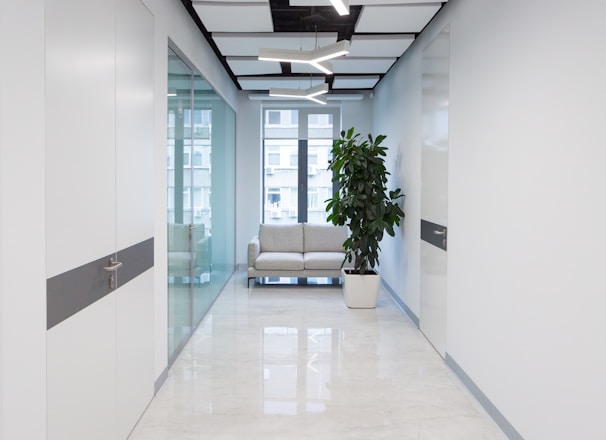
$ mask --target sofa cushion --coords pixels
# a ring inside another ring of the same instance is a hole
[[[337,270],[340,269],[345,256],[345,252],[306,252],[304,255],[304,265],[305,269]]]
[[[260,248],[261,252],[294,252],[303,253],[303,225],[299,223],[294,224],[261,224],[259,232]]]
[[[304,259],[302,253],[290,252],[262,252],[257,258],[255,262],[255,268],[261,270],[304,270]]]
[[[329,224],[320,224],[304,223],[304,252],[344,252],[343,244],[348,235],[348,230],[346,226],[336,226]]]

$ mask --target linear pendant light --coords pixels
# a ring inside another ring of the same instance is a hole
[[[341,41],[311,51],[282,49],[273,49],[259,48],[258,60],[298,63],[310,64],[323,72],[327,74],[332,74],[332,66],[326,61],[349,53],[349,46],[350,44],[348,40],[341,40]]]
[[[317,97],[328,92],[328,83],[324,83],[307,89],[272,88],[271,88],[269,92],[269,96],[276,97],[281,97],[302,99],[306,99],[322,104],[326,104],[326,101]]]
[[[349,4],[348,0],[330,0],[331,3],[339,15],[343,16],[344,15],[349,15]]]

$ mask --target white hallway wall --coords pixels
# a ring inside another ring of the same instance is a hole
[[[0,440],[25,439],[37,440],[46,438],[46,278],[44,219],[46,211],[53,208],[45,205],[45,179],[44,22],[44,0],[27,0],[16,3],[6,0],[0,0],[0,45],[3,55],[3,64],[13,68],[0,70]],[[156,352],[154,369],[157,377],[165,370],[167,354],[166,243],[166,119],[167,47],[169,38],[173,41],[224,99],[237,111],[237,92],[231,80],[178,0],[141,0],[154,16],[155,36],[155,126],[154,131],[155,181],[155,330]],[[20,185],[26,178],[27,186]]]
[[[44,0],[31,0],[15,3],[8,0],[0,0],[0,45],[3,55],[2,68],[0,72],[0,440],[44,438],[46,430],[46,407],[45,392],[46,370],[46,286],[44,208],[45,201],[44,112]]]
[[[446,23],[451,26],[448,312],[447,352],[524,438],[528,440],[606,439],[604,412],[606,405],[606,320],[602,319],[606,303],[606,280],[602,277],[606,244],[604,191],[606,180],[602,127],[606,94],[606,38],[601,30],[606,11],[606,4],[598,1],[556,2],[545,0],[454,0],[376,89],[374,105],[374,131],[387,134],[398,150],[389,158],[397,181],[407,193],[404,233],[382,244],[381,274],[415,314],[419,315],[419,279],[421,50]]]

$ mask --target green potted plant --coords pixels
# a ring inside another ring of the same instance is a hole
[[[399,225],[405,214],[398,203],[403,194],[400,188],[392,191],[387,189],[388,172],[384,164],[387,148],[380,145],[387,136],[379,135],[374,138],[370,133],[366,140],[351,127],[347,132],[341,131],[341,138],[334,143],[331,151],[332,155],[328,169],[334,172],[332,181],[337,183],[337,190],[333,197],[327,200],[326,210],[329,214],[326,220],[336,225],[347,225],[351,234],[344,243],[345,253],[344,266],[346,262],[354,262],[351,268],[342,268],[344,282],[343,286],[346,304],[354,308],[374,308],[381,279],[374,269],[379,263],[380,242],[386,232],[391,236],[395,235],[394,227]]]

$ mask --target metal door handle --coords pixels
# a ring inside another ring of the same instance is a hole
[[[443,230],[434,230],[433,233],[435,235],[445,235],[446,233],[446,229],[441,229]]]
[[[114,272],[118,270],[122,265],[124,263],[115,261],[111,257],[109,261],[109,266],[104,267],[104,270],[108,272]]]

